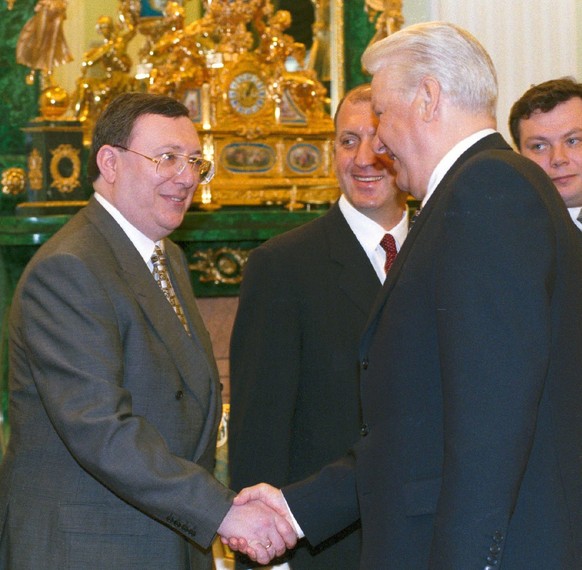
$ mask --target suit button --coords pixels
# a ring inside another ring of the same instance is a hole
[[[184,395],[182,390],[178,390],[175,395],[176,400],[180,400],[182,399]]]
[[[367,358],[364,358],[361,363],[362,368],[365,370],[367,370],[369,362]]]
[[[364,437],[368,435],[369,433],[369,428],[368,424],[364,423],[365,424],[362,424],[360,431],[361,436]]]

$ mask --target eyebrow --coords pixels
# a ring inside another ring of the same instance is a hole
[[[570,130],[563,134],[557,135],[560,138],[567,138],[573,135],[578,134],[582,134],[582,127],[577,127]],[[524,142],[533,141],[549,141],[551,137],[546,136],[542,135],[533,135],[526,138]]]
[[[193,151],[193,153],[184,153],[180,147],[176,145],[170,145],[162,145],[161,149],[164,148],[167,150],[161,150],[157,153],[158,155],[170,153],[173,154],[179,154],[184,156],[195,157],[202,156],[202,150],[200,149]]]

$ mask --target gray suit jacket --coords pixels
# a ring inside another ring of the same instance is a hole
[[[37,253],[24,272],[14,296],[10,320],[10,402],[11,438],[0,472],[0,567],[15,570],[42,567],[63,569],[166,568],[211,568],[211,559],[207,549],[231,503],[232,493],[211,477],[221,405],[218,378],[209,338],[197,309],[184,256],[176,245],[166,240],[166,251],[172,280],[194,334],[189,338],[132,243],[114,220],[94,199]]]

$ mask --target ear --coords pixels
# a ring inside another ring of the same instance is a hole
[[[418,88],[417,97],[419,101],[419,112],[422,119],[426,122],[431,122],[436,116],[439,110],[441,99],[441,87],[438,81],[432,77],[428,76],[422,79]]]
[[[117,149],[109,145],[103,145],[98,151],[96,157],[96,161],[101,175],[107,183],[111,184],[115,181],[118,164],[118,157],[119,157]]]

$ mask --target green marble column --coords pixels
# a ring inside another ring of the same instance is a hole
[[[363,83],[371,80],[370,76],[364,73],[361,66],[361,56],[374,34],[375,30],[374,25],[368,21],[368,16],[364,10],[364,0],[344,0],[344,41],[345,63],[345,91]]]
[[[0,155],[25,155],[25,140],[20,128],[38,114],[38,83],[33,86],[26,85],[25,78],[29,71],[26,67],[16,63],[15,51],[18,37],[23,26],[33,13],[35,0],[15,0],[13,9],[9,11],[5,0],[0,0],[0,115]]]

